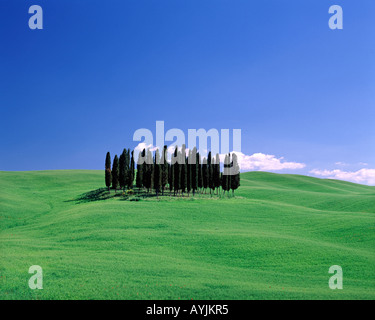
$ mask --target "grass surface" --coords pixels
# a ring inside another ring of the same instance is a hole
[[[325,180],[302,176],[256,172],[241,174],[241,186],[235,198],[223,199],[202,197],[188,198],[151,198],[140,201],[124,201],[120,196],[103,200],[99,197],[86,197],[88,193],[104,185],[104,171],[65,170],[29,172],[0,172],[0,299],[253,299],[375,299],[375,188],[341,181]],[[343,268],[344,290],[330,290],[328,286],[329,275],[328,270],[331,265],[339,265]],[[30,265],[40,265],[43,269],[43,290],[31,290],[28,286]]]

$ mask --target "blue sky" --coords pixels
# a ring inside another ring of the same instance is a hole
[[[1,49],[0,54],[1,155],[0,170],[85,169],[104,169],[105,152],[120,153],[123,147],[133,148],[138,144],[132,141],[134,130],[145,128],[155,131],[156,120],[165,120],[165,129],[180,128],[186,132],[190,128],[242,129],[242,152],[250,158],[253,154],[271,155],[279,162],[305,163],[304,168],[275,170],[281,172],[340,178],[343,173],[370,175],[370,180],[354,180],[347,176],[346,180],[374,184],[375,154],[375,2],[371,0],[350,1],[346,0],[287,0],[283,1],[211,0],[57,1],[7,1],[2,11],[0,26]],[[30,30],[28,26],[28,7],[33,4],[41,5],[44,12],[44,30]],[[330,30],[328,8],[334,4],[341,5],[344,11],[344,30]]]

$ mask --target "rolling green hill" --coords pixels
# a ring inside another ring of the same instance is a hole
[[[241,174],[241,186],[234,198],[201,197],[189,198],[148,198],[141,201],[124,201],[121,196],[103,200],[85,197],[86,193],[104,186],[104,171],[64,170],[28,172],[0,172],[0,299],[254,299],[375,299],[375,188],[341,181],[316,179],[311,177],[256,172]],[[339,265],[344,269],[344,290],[331,290],[328,286],[329,275],[328,270],[331,265]],[[43,269],[43,290],[31,290],[28,286],[30,265],[40,265]]]

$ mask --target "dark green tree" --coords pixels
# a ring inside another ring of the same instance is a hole
[[[148,173],[148,167],[146,154],[146,150],[144,149],[143,148],[142,155],[143,156],[141,156],[143,160],[142,163],[142,181],[143,187],[147,189],[147,185]]]
[[[215,172],[214,173],[214,181],[215,187],[217,188],[217,192],[219,195],[221,183],[220,174],[220,161],[219,154],[216,154],[216,158],[214,168]]]
[[[111,161],[110,152],[107,152],[106,156],[105,165],[105,179],[106,187],[108,187],[108,191],[110,192],[110,187],[112,182],[111,165]]]
[[[172,193],[174,185],[174,169],[173,165],[169,163],[168,166],[168,171],[169,169],[168,176],[168,181],[170,194]]]
[[[233,163],[231,161],[231,156],[229,152],[228,155],[228,161],[230,170],[230,174],[228,175],[227,182],[227,188],[228,194],[229,196],[229,191],[231,188],[231,174],[232,170],[231,169],[233,165]]]
[[[182,196],[186,189],[187,180],[187,176],[186,157],[186,148],[185,144],[183,144],[181,150],[180,159],[179,163],[181,170],[181,174],[180,187],[182,194]]]
[[[231,186],[233,196],[234,194],[234,190],[238,189],[240,185],[240,170],[238,162],[237,156],[234,152],[232,155],[233,166],[232,169],[231,182]]]
[[[229,191],[231,188],[231,178],[232,166],[230,153],[225,156],[224,164],[223,181],[223,189],[224,191],[228,191],[228,197],[229,195]]]
[[[163,153],[161,163],[161,169],[162,173],[161,180],[162,191],[162,195],[164,195],[164,191],[166,186],[167,185],[169,180],[168,181],[169,176],[168,175],[169,171],[167,157],[168,159],[168,152],[166,144],[163,149]]]
[[[224,191],[223,186],[224,181],[223,180],[223,173],[220,173],[220,181],[222,190]]]
[[[193,159],[192,170],[192,183],[193,195],[195,195],[195,193],[198,189],[198,169],[199,159],[199,155],[197,152],[197,150],[195,146],[193,149],[192,156],[194,160]]]
[[[180,183],[181,171],[181,167],[179,164],[180,160],[180,152],[178,151],[178,147],[176,146],[174,154],[174,162],[173,166],[174,172],[174,193],[176,196],[176,192],[178,193],[180,189]]]
[[[212,189],[214,189],[214,184],[213,171],[214,173],[213,166],[211,152],[209,152],[207,160],[208,178],[208,186],[210,190],[210,194],[212,193]]]
[[[121,189],[125,189],[126,183],[126,172],[125,174],[126,168],[125,170],[126,162],[126,149],[124,149],[122,154],[120,155],[119,162],[119,184]]]
[[[202,167],[202,163],[200,154],[198,152],[198,158],[199,162],[197,163],[198,169],[198,187],[202,193],[203,184],[203,180]]]
[[[144,184],[148,192],[153,188],[153,159],[151,151],[148,149],[147,148],[146,161],[146,170],[144,173],[145,182]]]
[[[154,175],[155,171],[154,168],[155,170],[154,164],[155,160],[153,156],[152,155],[152,151],[151,154],[151,164],[149,166],[150,174],[149,172],[150,178],[150,189],[154,189]]]
[[[153,171],[154,169],[153,179],[153,183],[157,198],[158,198],[159,193],[161,186],[161,179],[162,175],[160,161],[159,150],[157,149],[155,153],[154,164]]]
[[[189,196],[191,189],[191,177],[192,179],[191,172],[191,166],[192,166],[190,162],[191,162],[192,152],[193,151],[189,150],[187,159],[186,160],[186,168],[187,172],[186,187],[188,195]]]
[[[125,155],[125,177],[126,185],[128,188],[130,177],[130,149],[127,149]]]
[[[223,192],[225,195],[225,191],[228,191],[228,176],[229,172],[228,167],[228,155],[225,155],[224,164],[224,170],[222,176],[222,186]]]
[[[119,178],[119,160],[116,154],[113,161],[112,172],[112,187],[115,191],[115,194],[118,186]]]
[[[204,156],[202,163],[202,171],[203,187],[205,190],[205,194],[209,184],[209,176],[207,160]]]
[[[130,169],[129,167],[127,178],[128,178],[127,183],[127,185],[128,189],[132,189],[133,187],[134,182],[135,168],[134,155],[134,151],[131,152]]]
[[[140,152],[138,155],[137,167],[136,182],[136,187],[140,190],[142,188],[143,184],[143,170],[142,159],[142,155]]]

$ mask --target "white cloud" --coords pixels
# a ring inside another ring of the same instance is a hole
[[[241,170],[270,171],[277,171],[287,169],[295,170],[296,169],[303,169],[306,165],[302,163],[284,161],[284,157],[277,158],[273,155],[271,155],[260,153],[255,153],[251,155],[247,155],[240,152],[234,152],[236,153]],[[220,160],[223,161],[225,156],[226,155],[220,155]]]
[[[353,172],[343,171],[339,169],[331,170],[321,170],[315,169],[310,171],[310,173],[319,176],[325,177],[330,179],[334,179],[343,180],[359,183],[371,185],[375,185],[375,169],[370,169],[364,168]]]
[[[247,171],[251,170],[258,171],[276,171],[288,169],[292,170],[301,169],[307,166],[303,163],[293,162],[284,161],[284,157],[277,158],[273,155],[271,155],[260,153],[255,153],[251,155],[247,155],[241,152],[235,152],[237,156],[238,161],[241,171]],[[144,143],[139,143],[135,148],[135,153],[139,153],[144,149],[150,149],[150,151],[154,151],[159,148],[152,145],[147,145]],[[167,150],[169,155],[173,154],[176,146],[169,146]],[[220,162],[224,164],[225,154],[220,154]],[[186,156],[188,156],[189,149],[186,147]],[[202,158],[206,155],[202,155]],[[215,155],[212,156],[215,158]]]
[[[352,166],[354,165],[352,164],[351,164],[339,161],[340,162],[335,162],[335,165],[340,166]],[[355,165],[364,166],[368,166],[368,163],[362,162],[358,162],[360,163],[354,164]]]
[[[342,162],[336,162],[335,165],[342,166],[348,166],[349,164]]]
[[[155,146],[154,146],[151,144],[147,145],[147,144],[143,142],[141,143],[140,143],[136,146],[134,150],[140,152],[144,150],[142,149],[150,149],[151,152],[152,150],[152,152],[157,150],[158,149],[160,148]]]

